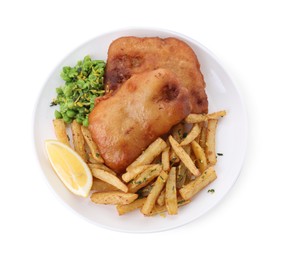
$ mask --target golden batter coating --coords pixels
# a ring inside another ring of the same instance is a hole
[[[121,84],[135,74],[162,68],[168,69],[175,73],[181,84],[183,86],[188,89],[191,108],[191,113],[208,113],[208,103],[207,96],[205,92],[205,84],[203,76],[200,70],[200,65],[194,51],[184,42],[175,38],[169,38],[147,37],[143,38],[133,37],[121,37],[111,43],[108,52],[108,56],[105,76],[105,80],[108,90],[115,90],[121,86]]]
[[[89,116],[89,129],[93,139],[97,145],[106,165],[116,172],[120,173],[124,172],[126,167],[130,164],[154,141],[159,137],[168,132],[172,126],[178,123],[182,120],[190,113],[189,96],[187,89],[181,85],[175,74],[166,69],[159,69],[134,75],[124,83],[111,95],[107,98],[102,99],[95,107]]]

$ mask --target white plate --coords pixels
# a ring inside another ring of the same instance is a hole
[[[236,180],[242,166],[246,149],[247,137],[247,121],[246,112],[241,97],[229,76],[211,52],[197,42],[181,34],[165,30],[153,29],[127,29],[113,32],[99,36],[81,46],[68,55],[54,70],[43,87],[35,109],[34,122],[34,137],[36,153],[43,172],[48,182],[59,198],[69,207],[92,223],[111,229],[128,232],[150,232],[161,231],[177,227],[186,224],[199,217],[212,208],[223,198],[230,189]],[[219,157],[216,168],[218,179],[193,198],[193,201],[188,205],[179,209],[179,215],[162,217],[161,216],[149,217],[145,217],[137,211],[119,217],[114,206],[97,205],[92,203],[89,199],[80,198],[72,194],[65,188],[52,169],[44,150],[44,140],[52,138],[55,138],[52,123],[54,108],[50,108],[50,103],[56,95],[55,88],[61,85],[63,82],[60,78],[60,72],[63,66],[67,65],[71,66],[75,65],[78,60],[89,54],[92,58],[106,60],[108,47],[113,40],[122,36],[136,36],[143,37],[147,36],[174,37],[178,38],[186,42],[193,48],[197,55],[201,66],[201,70],[205,78],[207,88],[206,89],[209,100],[209,112],[226,109],[229,114],[221,120],[218,126],[217,137],[217,152],[225,154]],[[207,190],[213,188],[216,192],[212,194],[208,193]]]

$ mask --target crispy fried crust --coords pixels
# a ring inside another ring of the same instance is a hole
[[[118,173],[123,173],[126,167],[131,163],[154,141],[159,137],[168,132],[172,126],[184,119],[190,112],[188,92],[186,88],[182,87],[177,78],[171,71],[164,69],[159,69],[152,71],[146,72],[134,75],[121,86],[110,98],[100,101],[89,115],[89,127],[93,140],[97,145],[106,165]]]
[[[170,70],[176,74],[181,84],[188,89],[192,113],[208,113],[208,105],[207,96],[205,92],[205,84],[198,60],[193,50],[184,42],[175,38],[167,38],[163,39],[156,37],[147,37],[143,38],[133,37],[121,37],[114,41],[109,47],[106,71],[105,76],[105,80],[108,90],[115,90],[120,87],[122,83],[128,79],[134,74],[161,68],[165,68]]]

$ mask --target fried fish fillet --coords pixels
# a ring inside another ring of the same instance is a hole
[[[100,101],[95,107],[89,115],[89,129],[93,139],[97,145],[106,165],[116,172],[120,173],[124,172],[126,167],[130,164],[156,139],[169,131],[171,127],[179,122],[183,119],[190,113],[189,98],[189,94],[186,88],[182,87],[175,74],[168,70],[164,69],[155,70],[134,75],[122,84],[114,94]]]
[[[131,75],[160,68],[165,68],[174,72],[180,81],[181,85],[188,89],[190,100],[192,113],[208,113],[208,103],[207,96],[205,92],[205,82],[200,70],[200,65],[194,51],[184,42],[175,38],[169,38],[147,37],[143,38],[133,37],[121,37],[111,43],[109,48],[105,76],[105,81],[109,90],[116,90],[126,80],[131,77]]]

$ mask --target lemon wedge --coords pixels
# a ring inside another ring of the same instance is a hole
[[[56,140],[46,140],[45,145],[49,159],[53,168],[58,176],[65,185],[71,192],[75,194],[83,197],[87,197],[92,186],[92,181],[93,181],[91,172],[88,166],[78,154],[68,146]]]

